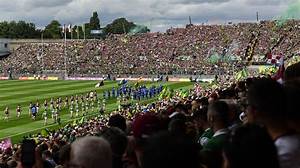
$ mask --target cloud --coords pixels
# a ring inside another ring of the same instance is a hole
[[[103,26],[109,23],[113,20],[120,17],[126,17],[131,21],[149,26],[153,31],[163,31],[167,28],[172,27],[182,26],[188,23],[188,17],[191,16],[193,23],[200,23],[209,21],[211,23],[222,23],[230,21],[253,21],[256,19],[255,14],[258,10],[262,19],[270,19],[275,18],[283,13],[294,0],[0,0],[0,20],[24,20],[35,23],[40,27],[46,26],[51,20],[55,19],[59,20],[62,24],[66,24],[70,23],[75,24],[81,24],[89,21],[89,19],[93,11],[97,11],[100,17],[101,25]]]

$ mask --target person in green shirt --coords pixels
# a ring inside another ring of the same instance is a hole
[[[228,129],[229,123],[229,108],[227,103],[223,101],[216,101],[212,103],[211,103],[208,108],[208,113],[207,115],[208,121],[213,132],[213,136],[208,140],[206,144],[203,145],[203,151],[207,150],[215,152],[221,152],[224,145],[227,139],[229,131]],[[207,133],[205,134],[208,134],[208,130]]]

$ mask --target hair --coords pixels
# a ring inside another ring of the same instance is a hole
[[[119,114],[114,114],[116,115],[112,115],[109,119],[108,124],[110,127],[116,127],[120,129],[125,132],[126,132],[126,128],[127,128],[126,124],[126,120],[123,116]]]
[[[284,88],[287,98],[286,97],[287,107],[287,119],[294,121],[298,121],[300,118],[300,114],[297,109],[299,108],[299,103],[298,103],[300,99],[300,82],[299,80],[297,81],[290,81],[286,83]]]
[[[127,138],[126,134],[120,129],[116,127],[106,128],[102,133],[101,136],[102,137],[109,142],[113,153],[113,155],[122,156],[124,153],[127,146],[128,141]]]
[[[292,79],[300,78],[300,62],[297,63],[292,65],[288,67],[287,68],[285,71],[284,77],[285,81],[294,80]]]
[[[250,86],[247,97],[249,105],[255,108],[258,112],[260,117],[264,119],[278,119],[282,120],[282,118],[286,117],[284,116],[285,104],[285,95],[284,91],[283,86],[274,80],[267,78],[262,78],[258,79],[255,79],[252,85]]]
[[[209,106],[208,109],[212,111],[213,111],[214,116],[216,116],[218,120],[219,121],[223,123],[223,124],[227,126],[229,123],[229,107],[227,103],[223,101],[214,101],[216,102],[212,102]]]
[[[61,165],[69,162],[70,160],[71,145],[69,144],[68,144],[64,146],[60,149],[59,154],[58,158],[59,156],[59,162]]]
[[[181,136],[177,136],[168,132],[161,132],[148,139],[144,151],[142,162],[142,168],[164,168],[168,167],[177,168],[182,168],[186,167],[191,168],[199,168],[200,164],[199,159],[199,149],[197,145],[190,140]]]
[[[279,162],[276,148],[271,138],[266,129],[260,126],[252,124],[247,124],[240,127],[233,131],[228,141],[224,147],[224,155],[228,162],[230,168],[254,168],[252,167],[263,168],[267,167],[270,168],[279,168]]]
[[[88,136],[89,137],[84,137],[77,140],[71,145],[71,163],[74,164],[78,165],[85,168],[98,168],[100,164],[102,168],[112,168],[112,152],[110,146],[110,145],[107,141],[102,138],[98,137]]]
[[[206,122],[207,122],[207,110],[208,110],[206,106],[204,106],[204,107],[193,112],[192,117],[197,120],[201,119],[202,120]]]
[[[122,161],[122,157],[126,149],[128,144],[128,140],[126,134],[120,129],[115,127],[111,127],[106,129],[102,132],[101,137],[102,137],[109,142],[112,150],[113,155],[112,160],[113,158],[113,162],[112,164],[113,168],[122,168],[123,166]]]

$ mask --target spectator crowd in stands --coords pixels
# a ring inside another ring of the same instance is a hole
[[[291,56],[299,53],[298,49],[300,44],[298,40],[299,36],[300,24],[295,20],[291,20],[281,26],[277,26],[275,21],[263,21],[259,23],[244,23],[225,25],[205,25],[189,26],[186,28],[169,28],[166,33],[149,33],[133,35],[110,35],[104,40],[68,40],[65,47],[64,42],[43,43],[32,43],[24,44],[15,49],[9,57],[0,61],[0,66],[5,74],[10,69],[17,74],[39,74],[44,70],[52,71],[67,70],[70,76],[82,76],[87,75],[91,76],[112,74],[110,75],[133,75],[184,74],[227,74],[231,75],[238,69],[244,65],[245,51],[249,45],[250,40],[252,36],[257,36],[258,41],[253,53],[256,61],[261,60],[259,56],[264,56],[272,50],[272,54],[277,55],[283,53],[287,56]],[[213,56],[218,56],[214,59],[222,59],[227,61],[212,61]]]
[[[34,168],[53,168],[57,167],[72,168],[161,168],[169,167],[176,168],[242,168],[251,168],[255,167],[262,168],[300,168],[300,116],[298,104],[300,93],[300,63],[288,67],[285,73],[284,85],[268,77],[251,78],[226,86],[221,85],[215,89],[209,88],[198,91],[192,89],[187,97],[174,96],[149,104],[143,112],[137,110],[132,116],[132,111],[124,110],[90,119],[86,122],[75,125],[68,125],[56,131],[52,131],[46,135],[39,134],[31,137],[37,145],[35,155]],[[24,167],[23,145],[16,145],[1,152],[1,167]]]

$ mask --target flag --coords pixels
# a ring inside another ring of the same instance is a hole
[[[45,129],[44,128],[41,132],[41,135],[44,137],[48,136],[48,131]]]
[[[279,68],[275,75],[274,74],[273,79],[279,82],[279,83],[283,83],[282,82],[285,70],[284,63],[284,57],[282,54],[281,57],[279,61]]]
[[[85,32],[85,24],[83,24],[82,27],[82,31]]]
[[[238,72],[235,76],[235,80],[238,81],[244,78],[248,77],[248,72],[246,68],[244,68],[244,69]]]
[[[85,118],[86,117],[82,117],[80,121],[79,120],[79,124],[82,124],[84,122]]]
[[[62,28],[62,33],[65,33],[66,25],[65,27],[65,23]]]
[[[70,23],[68,26],[68,32],[71,33],[72,31],[72,25]]]
[[[76,126],[77,124],[76,119],[75,119],[72,124],[72,126]]]

